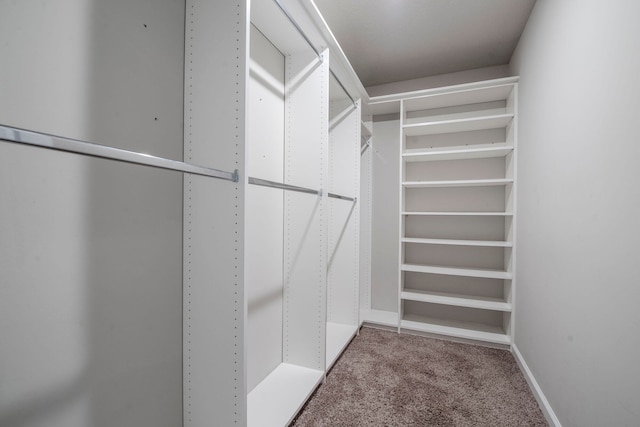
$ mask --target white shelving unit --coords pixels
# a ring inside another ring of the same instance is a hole
[[[511,315],[513,311],[515,239],[516,158],[517,80],[489,82],[405,95],[400,101],[400,228],[399,277],[397,326],[399,331],[408,330],[506,346],[511,344]],[[485,229],[486,220],[493,221],[491,229]],[[387,322],[394,316],[386,315]]]
[[[328,227],[327,296],[326,351],[325,366],[328,371],[359,329],[360,283],[359,251],[360,243],[360,143],[363,126],[361,120],[360,100],[353,101],[332,75],[329,84],[329,134],[328,167],[329,173],[327,199],[328,213]]]

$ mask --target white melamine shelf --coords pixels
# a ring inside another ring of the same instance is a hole
[[[463,147],[452,147],[444,149],[407,149],[402,155],[405,162],[417,162],[438,161],[455,160],[470,159],[489,158],[504,157],[513,151],[513,146],[502,144],[496,144],[491,146]]]
[[[324,371],[320,371],[286,363],[282,363],[266,378],[251,391],[248,396],[248,427],[281,427],[289,424],[324,377]]]
[[[444,305],[481,309],[508,312],[512,311],[512,305],[506,302],[502,299],[483,297],[474,297],[462,295],[416,290],[406,290],[401,293],[402,300],[409,300]]]
[[[416,238],[405,237],[401,239],[403,243],[411,243],[424,244],[441,245],[464,246],[496,247],[512,247],[513,243],[509,241],[496,241],[474,240],[466,240],[444,239]]]
[[[483,269],[467,268],[447,267],[410,264],[402,264],[401,271],[438,274],[445,275],[471,277],[497,279],[512,279],[512,274],[509,272],[497,270]]]
[[[456,187],[497,186],[505,185],[513,183],[513,179],[505,178],[501,178],[499,179],[490,179],[468,180],[457,180],[435,181],[405,181],[401,184],[406,188],[435,188]]]
[[[400,214],[409,216],[413,215],[418,216],[513,216],[513,213],[507,212],[451,212],[429,211],[404,211]]]
[[[361,319],[361,323],[367,323],[379,325],[383,326],[398,327],[398,313],[380,310],[370,309],[372,310],[361,310],[360,313]]]
[[[339,356],[350,342],[352,338],[356,335],[358,329],[358,325],[350,325],[327,322],[326,327],[326,366],[328,370],[335,362]]]
[[[404,125],[403,130],[405,135],[410,136],[428,135],[457,132],[463,132],[499,128],[506,127],[513,118],[513,114],[500,114],[488,116],[459,119],[431,122],[415,123]]]
[[[415,111],[426,110],[456,106],[483,103],[495,101],[499,101],[507,99],[513,88],[512,84],[505,84],[479,89],[468,89],[450,93],[445,93],[405,99],[404,104],[405,111]]]
[[[401,320],[401,328],[430,333],[437,334],[466,339],[482,341],[504,345],[509,345],[511,342],[510,337],[499,327],[494,327],[482,324],[465,322],[453,321],[413,315],[405,315],[405,319]]]

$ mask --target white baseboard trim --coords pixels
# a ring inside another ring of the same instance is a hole
[[[531,389],[549,425],[553,427],[561,427],[561,424],[550,405],[546,397],[543,392],[515,344],[512,344],[511,348],[518,365]]]

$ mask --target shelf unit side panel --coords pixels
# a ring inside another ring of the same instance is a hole
[[[184,426],[201,426],[215,419],[226,425],[246,425],[245,329],[246,307],[244,288],[244,226],[246,177],[243,173],[240,183],[210,182],[201,177],[185,175],[184,201]],[[248,69],[249,19],[245,1],[215,3],[199,0],[188,0],[186,4],[185,75],[185,138],[184,157],[186,161],[218,168],[245,171],[245,112]]]
[[[250,184],[247,189],[246,212],[246,246],[247,340],[247,387],[250,391],[282,363],[283,269],[283,235],[284,191]],[[284,140],[284,57],[256,27],[251,26],[251,60],[248,92],[247,161],[247,175],[278,182],[283,182]]]
[[[325,367],[326,292],[327,234],[327,216],[326,197],[288,191],[285,194],[284,240],[284,294],[283,317],[283,362],[323,371]],[[289,184],[327,191],[328,179],[328,71],[328,52],[324,51],[322,62],[310,53],[290,54],[286,56],[285,99],[285,182]]]
[[[516,279],[516,265],[517,245],[516,232],[517,228],[518,208],[518,143],[517,139],[518,133],[518,84],[516,83],[513,88],[507,101],[507,110],[515,115],[510,127],[507,129],[507,136],[506,141],[514,147],[514,149],[510,156],[505,160],[507,163],[507,175],[513,178],[514,182],[511,189],[511,194],[508,198],[508,206],[514,214],[505,225],[505,235],[512,243],[512,250],[508,253],[509,259],[505,259],[505,264],[511,273],[513,278],[509,281],[505,281],[504,288],[504,294],[506,299],[512,303],[512,313],[503,317],[503,329],[511,336],[512,342],[514,342],[516,329],[515,324],[515,305],[517,288]]]
[[[369,147],[361,156],[360,164],[361,168],[360,181],[360,196],[359,200],[360,216],[360,258],[359,262],[360,270],[360,310],[367,310],[371,308],[371,267],[372,201],[372,162],[373,148]],[[371,139],[372,146],[376,143]]]
[[[330,129],[329,138],[329,192],[355,198],[355,202],[328,197],[329,215],[329,234],[327,300],[327,321],[352,325],[358,324],[359,306],[359,217],[360,161],[360,109],[358,101],[356,108],[349,106],[350,111],[340,122]]]

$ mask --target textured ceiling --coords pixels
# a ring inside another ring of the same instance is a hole
[[[523,30],[535,0],[314,0],[365,87],[394,82],[504,64],[508,63]]]

